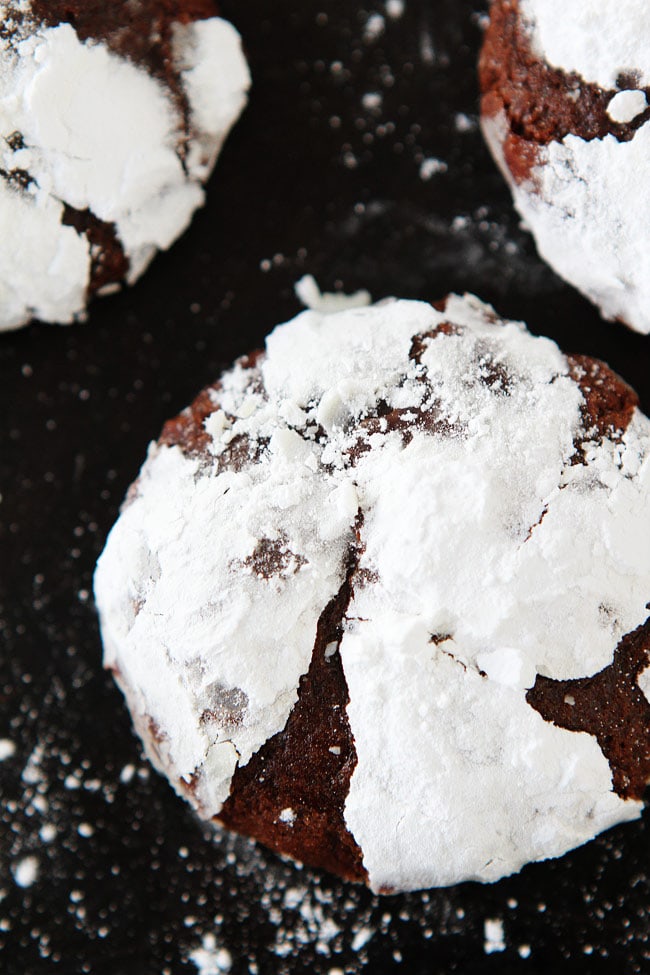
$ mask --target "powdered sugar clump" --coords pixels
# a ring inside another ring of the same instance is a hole
[[[623,124],[631,122],[640,114],[645,111],[648,106],[647,100],[645,92],[636,90],[625,90],[617,93],[611,100],[608,105],[607,111],[610,118],[614,121]]]
[[[304,275],[294,286],[295,294],[306,307],[324,314],[339,312],[347,308],[363,307],[369,305],[371,301],[370,293],[364,289],[351,294],[335,292],[321,292],[316,281],[312,275]]]
[[[394,301],[326,316],[311,310],[273,332],[259,361],[237,363],[214,390],[201,451],[155,445],[97,567],[96,590],[108,665],[115,671],[152,759],[206,818],[218,814],[234,774],[289,718],[311,658],[319,617],[345,580],[353,556],[352,592],[338,649],[351,700],[347,708],[357,758],[344,816],[375,890],[419,888],[467,879],[495,880],[531,860],[558,855],[618,821],[637,817],[641,804],[613,793],[610,768],[594,736],[553,726],[527,703],[526,692],[540,675],[559,680],[591,676],[610,664],[620,638],[647,619],[650,555],[644,542],[650,520],[650,423],[637,411],[619,437],[583,441],[583,462],[575,463],[576,441],[586,436],[582,426],[583,395],[558,347],[513,323],[501,323],[478,299],[451,297],[442,311],[420,302]]]
[[[3,761],[13,756],[16,750],[14,742],[9,739],[0,739],[0,761]]]
[[[0,328],[15,328],[33,317],[65,324],[83,316],[91,281],[91,268],[99,246],[92,234],[76,230],[74,223],[96,220],[126,263],[126,278],[132,283],[144,270],[158,249],[165,249],[185,230],[195,209],[203,203],[203,188],[226,134],[243,108],[249,77],[236,31],[226,22],[215,18],[177,27],[173,49],[174,64],[188,108],[189,128],[183,132],[185,123],[173,92],[135,63],[114,53],[102,42],[81,40],[70,23],[48,28],[23,18],[11,21],[16,4],[2,2],[0,12],[7,28],[0,39],[0,224],[16,231],[0,238]],[[21,4],[21,14],[29,13],[29,5]]]
[[[232,959],[229,950],[218,946],[215,936],[211,933],[207,933],[203,938],[201,947],[190,953],[189,957],[196,967],[200,975],[219,975],[231,971]]]
[[[639,675],[638,682],[639,686],[643,692],[646,698],[650,701],[650,666]]]
[[[491,954],[497,952],[505,951],[504,928],[503,921],[499,918],[487,918],[484,923],[484,950],[486,954]]]
[[[32,886],[35,882],[38,876],[39,868],[39,862],[37,857],[33,856],[27,856],[20,860],[11,867],[15,882],[19,887],[26,888]]]

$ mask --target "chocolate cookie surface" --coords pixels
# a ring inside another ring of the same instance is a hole
[[[494,0],[480,60],[483,130],[490,149],[512,188],[515,204],[535,238],[539,252],[555,271],[589,297],[607,319],[620,320],[639,331],[650,332],[647,231],[650,205],[642,187],[647,172],[650,142],[650,64],[648,60],[649,28],[645,4],[632,0],[614,6],[606,2],[561,4],[554,0]]]
[[[534,860],[560,855],[615,823],[637,817],[650,771],[649,626],[650,429],[633,392],[604,365],[585,357],[565,357],[551,341],[535,337],[473,298],[452,296],[438,306],[400,300],[325,316],[310,311],[271,333],[265,351],[241,360],[164,429],[131,492],[97,568],[96,593],[108,666],[124,690],[135,724],[151,759],[198,811],[286,853],[384,892],[499,878]]]
[[[185,230],[204,197],[203,184],[210,174],[223,141],[244,106],[249,78],[238,35],[229,23],[219,18],[213,0],[122,0],[112,3],[16,3],[5,1],[0,6],[0,223],[13,229],[0,240],[0,328],[15,328],[33,318],[64,323],[83,317],[90,296],[137,279],[159,249],[166,249]]]

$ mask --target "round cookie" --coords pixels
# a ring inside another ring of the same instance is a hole
[[[0,329],[16,328],[33,318],[64,324],[83,317],[89,297],[137,280],[159,249],[166,249],[185,230],[204,197],[203,185],[211,172],[224,139],[243,108],[250,80],[237,31],[219,16],[213,0],[31,0],[0,0],[0,225],[13,231],[0,236]]]
[[[650,640],[650,421],[638,411],[636,395],[604,365],[584,356],[566,356],[548,339],[532,337],[520,323],[505,322],[476,298],[452,296],[435,307],[416,301],[391,301],[326,316],[310,310],[272,332],[263,351],[240,360],[163,429],[134,484],[99,562],[94,583],[108,668],[115,674],[150,759],[202,816],[257,838],[272,848],[387,893],[469,880],[493,881],[534,860],[560,855],[614,824],[637,817],[650,772],[650,704],[646,695]]]
[[[619,320],[644,334],[650,331],[650,198],[645,190],[650,171],[650,24],[644,0],[592,0],[493,0],[479,68],[482,97],[482,126],[488,145],[511,187],[517,209],[534,236],[540,255],[563,277],[597,305],[605,319]]]

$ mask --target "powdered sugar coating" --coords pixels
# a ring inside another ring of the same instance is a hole
[[[592,82],[606,89],[617,88],[620,74],[637,76],[640,87],[650,85],[650,49],[648,45],[648,33],[650,26],[647,7],[643,0],[620,0],[616,3],[602,0],[520,0],[521,13],[530,31],[535,53],[550,64],[569,72],[577,72],[588,82]]]
[[[640,116],[647,110],[646,93],[635,88],[650,85],[650,23],[646,6],[638,0],[627,0],[623,4],[571,2],[562,4],[556,0],[521,0],[513,4],[494,4],[500,11],[508,9],[518,25],[517,43],[523,53],[516,80],[530,103],[525,115],[527,130],[522,132],[521,118],[509,119],[507,103],[495,113],[493,99],[500,91],[488,92],[484,105],[491,105],[482,121],[484,135],[512,190],[517,209],[534,237],[540,254],[554,270],[596,304],[605,318],[620,321],[643,333],[650,333],[650,261],[647,237],[650,203],[642,190],[648,170],[650,124]],[[525,66],[536,77],[528,59],[533,56],[543,64],[564,72],[566,87],[563,91],[561,78],[549,76],[548,85],[557,103],[561,94],[576,108],[569,132],[562,109],[543,107],[535,102],[549,98],[538,78],[526,93]],[[601,124],[596,121],[600,106],[598,89],[586,95],[570,76],[575,73],[610,95]],[[514,42],[490,38],[491,50]],[[557,111],[562,138],[552,137]],[[579,130],[580,106],[584,104],[585,131]],[[517,148],[504,153],[505,142],[513,138]],[[541,117],[540,134],[536,137],[536,119]]]
[[[650,701],[650,666],[639,675],[638,682],[639,686],[647,699]]]
[[[86,234],[78,233],[66,218],[70,207],[82,214],[87,211],[114,236],[128,262],[127,280],[132,283],[144,270],[158,249],[165,249],[186,229],[193,213],[205,198],[202,183],[210,173],[223,139],[243,108],[249,77],[236,31],[217,17],[179,27],[174,46],[174,56],[189,110],[190,126],[186,133],[181,109],[172,92],[142,68],[94,40],[82,43],[71,23],[49,28],[24,19],[12,23],[13,3],[0,3],[0,11],[6,28],[0,40],[0,170],[0,209],[17,232],[0,244],[0,328],[15,328],[33,317],[65,324],[83,316],[88,295],[93,244]],[[184,164],[182,144],[188,138],[188,160]]]
[[[514,179],[504,159],[502,146],[509,127],[504,114],[491,118],[484,118],[482,124],[485,137],[511,188],[517,209],[534,236],[539,253],[556,271],[596,304],[606,319],[623,321],[643,334],[650,333],[650,251],[643,244],[650,219],[650,200],[646,194],[637,191],[639,175],[647,169],[650,147],[650,124],[643,125],[629,142],[620,142],[612,135],[588,141],[572,135],[536,149],[536,163],[527,181],[520,183]]]
[[[219,814],[233,771],[285,725],[310,661],[319,616],[343,583],[354,553],[353,592],[338,649],[350,695],[347,711],[357,756],[344,813],[374,889],[406,889],[469,879],[494,880],[533,860],[558,855],[615,823],[638,816],[640,804],[614,794],[610,768],[594,737],[553,726],[527,704],[526,691],[540,674],[558,680],[591,675],[610,664],[621,637],[647,619],[650,555],[644,542],[650,522],[650,422],[637,411],[621,436],[590,438],[581,425],[582,394],[557,346],[514,323],[500,323],[478,299],[451,297],[443,313],[423,303],[394,301],[326,316],[310,310],[270,334],[265,357],[235,366],[211,394],[214,408],[204,425],[208,440],[198,453],[164,445],[154,447],[97,568],[96,588],[107,658],[128,696],[135,722],[158,765],[206,817]],[[578,439],[584,462],[574,462]]]

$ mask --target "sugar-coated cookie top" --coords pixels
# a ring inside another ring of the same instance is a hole
[[[535,53],[552,66],[580,74],[585,81],[594,83],[606,89],[616,89],[620,75],[635,75],[639,86],[650,86],[650,10],[644,0],[519,0],[522,16],[529,25]]]
[[[353,588],[337,646],[350,696],[347,712],[357,758],[343,812],[374,889],[409,889],[474,879],[495,880],[532,860],[559,855],[616,822],[639,815],[636,791],[615,794],[610,766],[594,735],[567,730],[544,719],[526,698],[540,677],[567,682],[609,668],[622,638],[645,622],[650,589],[650,426],[626,386],[591,360],[568,359],[548,339],[532,337],[520,323],[504,322],[475,298],[451,296],[442,310],[415,301],[392,301],[326,316],[308,311],[270,334],[264,355],[241,361],[197,401],[196,411],[169,424],[159,445],[154,445],[97,567],[96,592],[108,665],[115,670],[151,756],[175,783],[193,781],[193,801],[203,816],[216,815],[229,792],[234,771],[285,726],[310,662],[320,616],[347,577]]]

